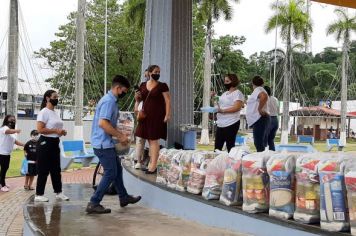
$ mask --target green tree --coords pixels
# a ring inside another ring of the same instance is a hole
[[[135,25],[127,24],[124,9],[125,5],[118,4],[116,0],[108,0],[108,79],[110,87],[110,79],[116,74],[121,74],[129,78],[132,84],[138,83],[140,73],[143,43],[143,32]],[[105,0],[92,0],[87,4],[86,23],[85,70],[84,84],[85,98],[84,104],[91,100],[98,101],[103,94],[104,78],[104,47],[105,21],[104,17],[105,7]],[[76,12],[69,13],[67,24],[60,26],[56,35],[57,39],[51,42],[49,48],[42,48],[36,53],[37,57],[45,59],[48,65],[55,73],[48,80],[53,88],[59,89],[62,103],[73,104],[73,98],[75,71],[75,22]],[[120,105],[120,108],[126,110],[132,109],[133,101],[132,91]]]
[[[126,19],[129,24],[135,24],[139,29],[143,30],[145,25],[145,18],[146,4],[146,0],[129,0],[131,1],[126,1],[126,5],[125,9]]]
[[[347,104],[347,86],[349,75],[349,63],[350,63],[348,54],[350,49],[350,37],[352,32],[356,32],[356,16],[350,17],[345,10],[341,9],[336,9],[335,12],[338,16],[338,20],[328,26],[327,31],[327,35],[335,34],[337,42],[343,41],[342,64],[342,70],[341,93],[341,121],[340,138],[341,146],[346,145],[346,116],[347,110],[346,112]]]
[[[285,3],[279,3],[277,2],[272,5],[272,10],[276,13],[271,17],[270,17],[267,23],[266,30],[266,34],[278,27],[280,28],[280,36],[287,46],[286,51],[286,56],[284,72],[283,105],[282,138],[281,143],[288,143],[288,137],[289,109],[290,93],[292,73],[292,39],[302,39],[303,42],[308,42],[309,38],[310,32],[312,32],[312,25],[309,17],[307,13],[303,11],[304,5],[304,1],[300,0],[290,0]]]

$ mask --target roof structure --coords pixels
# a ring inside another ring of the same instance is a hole
[[[28,95],[34,95],[32,96],[39,95],[43,95],[43,93],[47,90],[51,88],[49,83],[44,83],[26,82],[22,80],[20,81],[19,79],[18,86],[18,92],[19,94]],[[0,82],[0,93],[7,93],[8,88],[7,85],[7,80],[1,79]]]
[[[292,116],[317,117],[340,117],[340,110],[332,109],[327,107],[319,106],[314,106],[310,107],[305,107],[292,111],[291,111],[288,113]],[[356,112],[349,112],[348,114],[347,112],[347,117],[352,118],[356,118]]]
[[[354,0],[313,0],[311,1],[322,3],[330,4],[339,6],[352,8],[356,8],[356,1]]]

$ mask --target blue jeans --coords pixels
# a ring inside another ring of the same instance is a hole
[[[262,116],[261,118],[252,125],[253,126],[253,130],[254,144],[256,148],[257,152],[263,152],[265,149],[267,142],[267,135],[270,122],[270,116]]]
[[[269,131],[267,136],[268,142],[269,150],[271,150],[275,151],[275,146],[274,141],[276,134],[276,133],[278,129],[278,120],[277,116],[271,116],[270,126],[269,127]]]
[[[117,192],[120,199],[125,199],[128,195],[123,182],[123,178],[121,162],[117,157],[116,153],[115,148],[103,149],[94,149],[94,154],[98,157],[100,162],[104,169],[104,174],[93,196],[91,197],[90,202],[97,206],[102,200],[104,195],[111,183],[114,183]]]

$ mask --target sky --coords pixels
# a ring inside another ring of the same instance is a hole
[[[274,48],[275,41],[274,33],[266,34],[264,30],[267,20],[272,14],[270,7],[272,0],[240,0],[240,4],[233,4],[234,15],[233,19],[229,22],[220,21],[215,23],[214,29],[215,33],[215,37],[227,34],[240,36],[244,35],[247,39],[245,43],[239,47],[247,57],[256,52],[264,51],[268,51]],[[48,47],[50,42],[55,39],[55,34],[59,26],[68,22],[66,18],[71,11],[75,11],[77,7],[77,0],[19,0],[21,10],[26,26],[33,50],[37,50],[42,47]],[[312,37],[312,50],[314,54],[322,51],[325,46],[339,46],[333,36],[326,36],[325,32],[327,25],[335,19],[333,11],[336,7],[318,3],[313,3],[311,8],[314,30]],[[4,70],[3,59],[6,54],[4,45],[1,44],[6,33],[8,25],[9,7],[9,0],[0,0],[0,74]],[[278,40],[278,47],[283,47],[281,40]],[[349,10],[350,13],[355,10]]]

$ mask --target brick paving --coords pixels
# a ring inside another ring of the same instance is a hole
[[[17,177],[15,178],[10,178],[6,180],[8,185],[10,185],[10,192],[0,192],[0,236],[18,236],[22,235],[23,225],[23,204],[30,196],[34,194],[34,191],[26,191],[23,189],[24,181],[24,177]],[[94,170],[93,168],[85,168],[78,170],[73,170],[62,172],[62,179],[63,183],[91,183]],[[47,188],[51,188],[50,179],[48,177]]]

